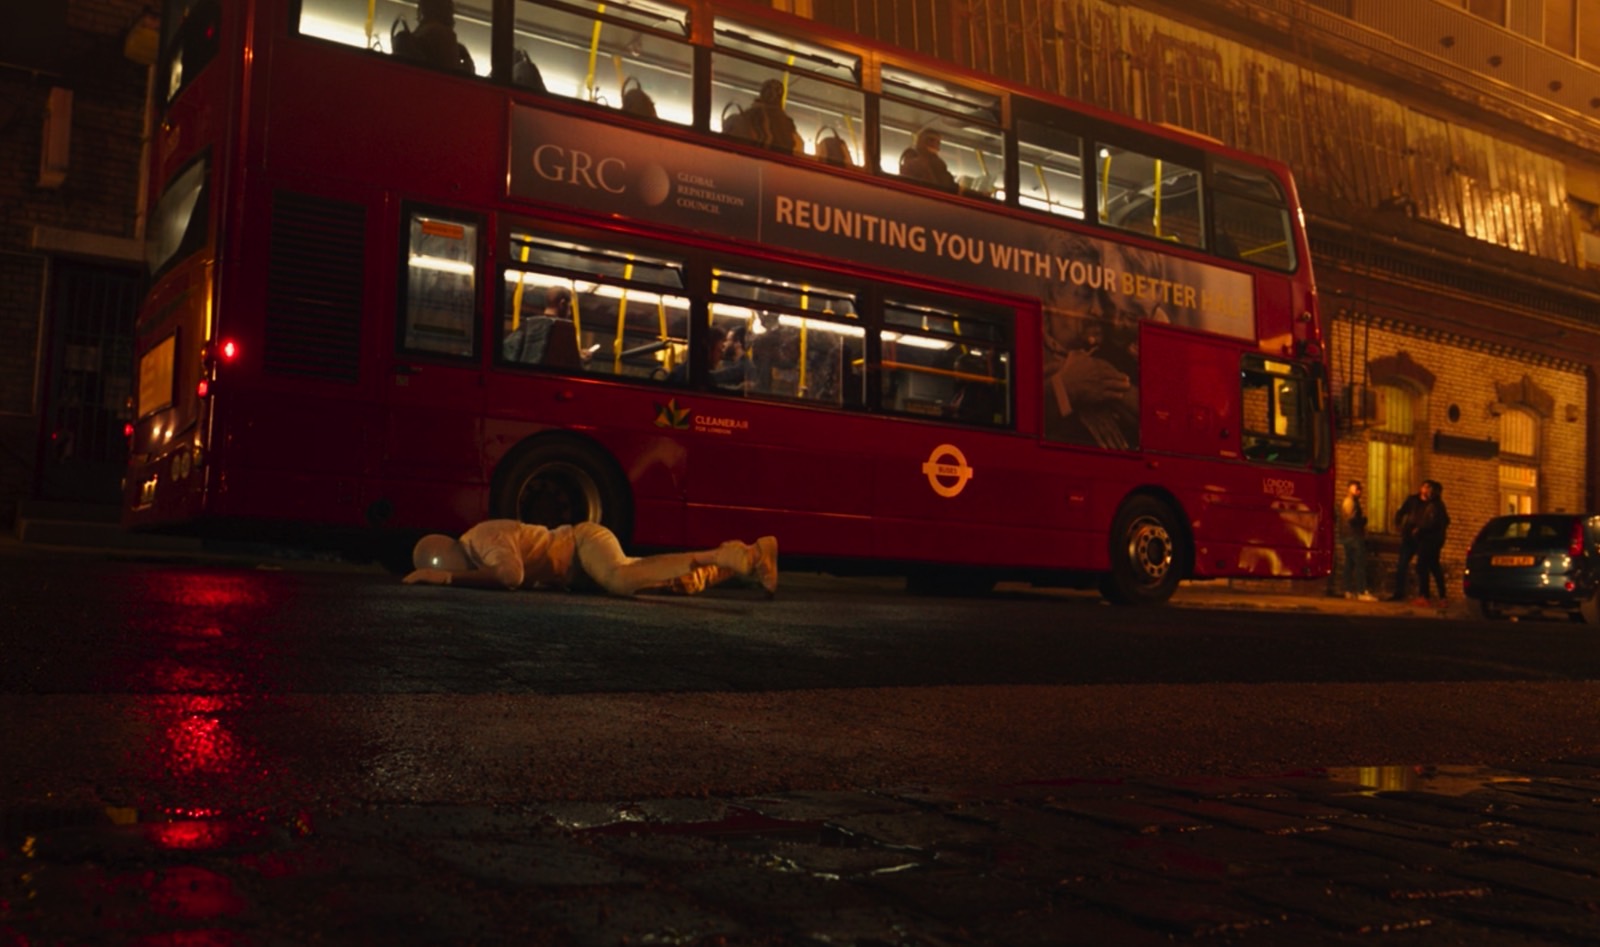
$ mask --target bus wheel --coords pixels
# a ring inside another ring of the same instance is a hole
[[[1111,571],[1102,579],[1101,590],[1104,597],[1115,604],[1154,604],[1169,600],[1181,577],[1180,533],[1173,513],[1165,503],[1149,497],[1135,497],[1123,506],[1114,523],[1110,539]]]
[[[497,481],[492,503],[493,516],[549,527],[587,522],[600,522],[625,542],[632,528],[625,487],[614,467],[602,453],[587,445],[567,440],[538,443],[514,457]]]

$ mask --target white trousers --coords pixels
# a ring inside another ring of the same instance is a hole
[[[610,594],[628,596],[644,590],[663,588],[700,566],[713,565],[721,566],[740,576],[751,573],[754,553],[750,545],[737,541],[729,541],[714,549],[691,552],[670,553],[644,557],[627,557],[613,532],[598,524],[587,522],[573,525],[574,559],[582,573]]]

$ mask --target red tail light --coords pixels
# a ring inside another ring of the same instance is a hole
[[[236,342],[230,339],[221,340],[219,347],[220,360],[226,363],[234,361],[237,357],[239,352]]]
[[[1583,555],[1585,547],[1585,521],[1577,518],[1573,523],[1567,551],[1568,555],[1573,558],[1578,558]]]

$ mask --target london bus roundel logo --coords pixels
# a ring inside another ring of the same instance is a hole
[[[944,498],[952,498],[960,494],[974,473],[961,450],[952,444],[942,444],[935,447],[921,468],[934,492]]]

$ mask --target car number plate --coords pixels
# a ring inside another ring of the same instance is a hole
[[[1530,555],[1498,555],[1491,557],[1491,566],[1501,567],[1530,566],[1534,564],[1534,557]]]

